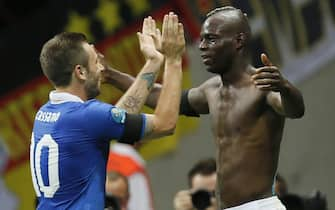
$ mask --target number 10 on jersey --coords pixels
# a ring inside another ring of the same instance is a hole
[[[57,142],[54,140],[50,134],[45,134],[36,145],[36,141],[35,143],[34,132],[31,139],[30,154],[30,165],[33,184],[35,191],[37,196],[40,197],[42,192],[44,193],[44,197],[48,198],[52,198],[58,189],[60,185],[59,178],[59,150]],[[46,173],[49,181],[49,185],[46,186],[41,175]],[[42,167],[41,162],[43,161],[47,161],[47,166]],[[43,150],[48,152],[42,152]]]

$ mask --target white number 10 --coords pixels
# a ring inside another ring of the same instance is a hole
[[[45,134],[41,139],[36,146],[35,154],[34,152],[35,144],[34,134],[32,134],[30,152],[30,162],[31,172],[33,183],[34,188],[37,196],[40,197],[42,192],[44,193],[44,197],[48,198],[52,198],[58,189],[59,187],[59,168],[58,170],[59,162],[59,154],[58,145],[54,139],[52,138],[50,134]],[[41,167],[41,153],[43,147],[48,147],[48,172],[49,186],[45,186],[42,178]],[[36,174],[35,172],[36,169]]]

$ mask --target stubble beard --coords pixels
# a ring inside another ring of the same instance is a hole
[[[93,99],[99,95],[100,94],[99,81],[99,77],[90,73],[92,77],[85,83],[85,89],[86,95],[88,100]]]

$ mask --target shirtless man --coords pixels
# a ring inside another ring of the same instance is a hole
[[[246,15],[238,9],[229,6],[216,9],[210,12],[202,26],[199,47],[203,61],[208,71],[218,75],[209,79],[199,86],[184,92],[181,103],[180,114],[195,116],[201,114],[210,114],[212,130],[217,149],[216,153],[217,169],[217,184],[216,195],[219,209],[238,207],[232,209],[286,209],[272,193],[272,187],[277,168],[281,140],[284,126],[285,118],[301,118],[304,114],[304,103],[301,93],[287,80],[283,77],[277,67],[273,65],[265,54],[260,55],[264,66],[260,68],[253,67],[250,62],[250,49],[251,31]],[[129,75],[110,69],[110,83],[125,91],[133,80]],[[159,93],[160,87],[156,84],[146,103],[154,108]]]

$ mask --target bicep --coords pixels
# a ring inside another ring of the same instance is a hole
[[[83,126],[90,137],[100,140],[113,139],[119,138],[122,133],[124,129],[125,111],[121,109],[112,106],[108,104],[97,102],[91,102],[87,107],[87,109],[85,109],[82,122],[84,122]]]
[[[116,139],[122,143],[133,144],[140,140],[143,136],[143,132],[145,125],[146,120],[144,114],[134,114],[128,113],[124,110],[120,108],[112,106],[108,104],[96,102],[92,102],[86,112],[85,112],[86,130],[92,138],[105,140]]]
[[[207,114],[209,113],[209,109],[206,95],[204,89],[205,88],[201,86],[199,87],[190,89],[188,92],[188,96],[187,97],[190,107],[192,107],[195,112],[199,114]]]
[[[124,124],[124,129],[122,134],[118,141],[118,142],[130,144],[133,144],[137,142],[141,139],[143,138],[145,125],[146,123],[146,117],[142,114],[131,114],[127,113],[126,116],[126,118]]]

